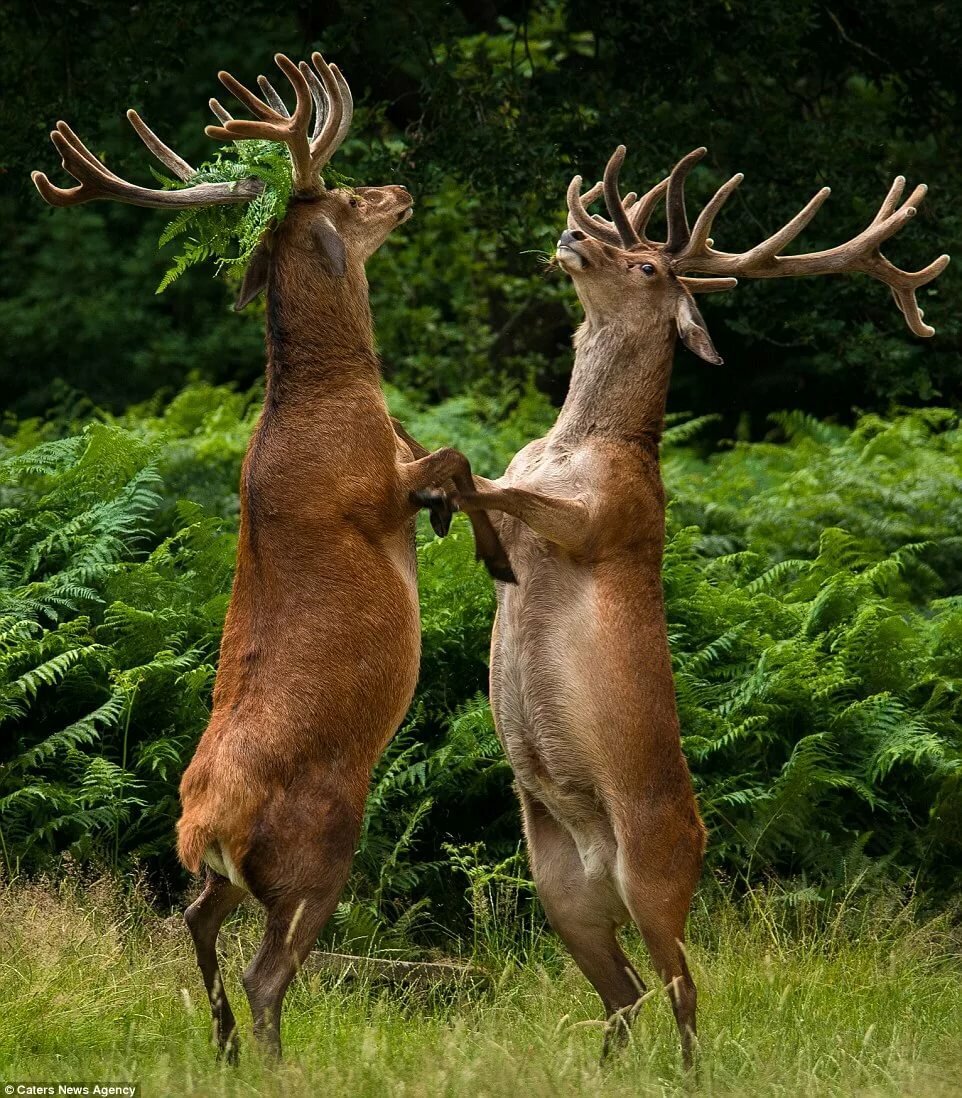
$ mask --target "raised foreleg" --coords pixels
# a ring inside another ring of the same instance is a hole
[[[518,488],[504,488],[476,476],[475,480],[481,490],[470,493],[459,492],[456,502],[459,508],[470,515],[493,510],[508,514],[525,523],[538,535],[570,552],[582,551],[588,543],[590,531],[590,514],[588,506],[582,500],[553,496]]]
[[[459,494],[471,497],[475,494],[475,485],[469,461],[460,451],[447,447],[401,467],[402,483],[412,505],[418,508],[425,505],[423,494],[426,490],[442,485],[449,480],[453,481]],[[476,513],[467,513],[474,532],[477,558],[482,560],[493,577],[504,582],[516,582],[508,557],[489,517],[480,510]]]
[[[431,526],[438,537],[444,537],[449,531],[452,518],[456,508],[450,501],[448,491],[433,491],[427,490],[417,494],[416,502],[428,509]],[[405,463],[429,456],[431,452],[418,442],[403,426],[397,418],[391,416],[391,421],[396,437],[403,445]],[[453,490],[453,482],[448,487]]]

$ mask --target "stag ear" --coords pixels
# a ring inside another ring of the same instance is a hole
[[[337,277],[343,277],[346,271],[346,250],[343,240],[332,222],[324,215],[318,215],[312,223],[313,240],[317,251],[331,274]]]
[[[679,337],[688,349],[707,362],[718,365],[723,364],[723,360],[714,346],[702,316],[694,301],[686,290],[679,295],[676,313],[676,321]]]
[[[234,311],[241,311],[257,297],[266,287],[270,271],[271,254],[273,241],[271,234],[268,230],[262,237],[255,249],[245,271],[241,286],[234,304]]]

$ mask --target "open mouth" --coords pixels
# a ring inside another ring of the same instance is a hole
[[[413,204],[398,213],[397,218],[398,223],[403,223],[410,219],[413,215]]]

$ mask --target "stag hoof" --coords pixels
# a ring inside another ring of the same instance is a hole
[[[412,491],[409,496],[411,503],[419,508],[427,508],[429,512],[430,523],[436,535],[441,538],[445,537],[449,531],[453,515],[458,509],[457,505],[444,493],[430,490]]]
[[[512,567],[506,555],[491,559],[485,559],[484,562],[487,569],[492,578],[498,581],[510,584],[517,584],[517,580]]]

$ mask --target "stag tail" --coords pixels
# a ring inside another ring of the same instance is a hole
[[[208,823],[197,820],[185,815],[177,823],[177,851],[179,860],[188,871],[195,874],[199,873],[204,856],[215,835]]]

